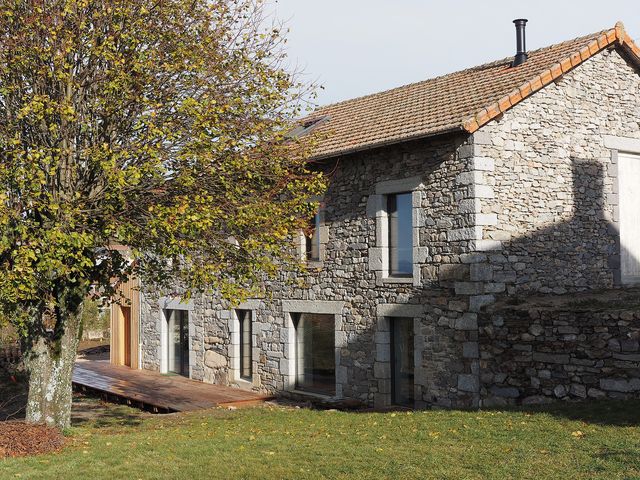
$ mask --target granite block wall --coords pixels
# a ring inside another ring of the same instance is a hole
[[[602,291],[592,294],[531,297],[497,304],[479,316],[480,335],[481,393],[483,406],[499,406],[511,404],[537,404],[558,400],[611,399],[626,399],[640,396],[640,289]]]
[[[613,397],[639,393],[637,363],[627,339],[637,327],[637,309],[591,314],[570,309],[496,313],[495,307],[513,298],[526,303],[527,296],[557,296],[620,286],[620,249],[618,237],[617,144],[640,144],[640,76],[615,49],[602,52],[471,135],[455,134],[381,148],[334,159],[329,189],[324,200],[323,258],[305,273],[284,270],[266,285],[266,296],[242,307],[254,311],[253,382],[241,383],[234,374],[233,307],[214,296],[195,298],[190,309],[192,378],[279,393],[294,391],[291,312],[321,309],[335,316],[336,399],[348,399],[383,408],[391,402],[389,318],[396,316],[414,318],[415,378],[415,406],[470,407],[554,398]],[[386,278],[382,200],[391,191],[413,191],[414,261],[412,279]],[[146,291],[142,302],[143,368],[161,369],[162,295]]]
[[[283,307],[283,302],[300,301],[306,312],[323,302],[341,307],[336,319],[336,398],[356,400],[368,405],[387,406],[391,400],[388,325],[390,315],[415,318],[416,382],[416,405],[468,406],[478,404],[478,358],[473,345],[477,344],[476,313],[468,312],[468,294],[455,294],[453,281],[464,278],[469,269],[470,250],[477,238],[471,213],[460,213],[475,193],[468,175],[473,137],[449,136],[436,140],[412,142],[338,159],[332,167],[334,173],[324,200],[325,242],[321,262],[312,264],[306,273],[284,271],[267,285],[268,299],[254,301],[254,379],[249,386],[233,378],[231,345],[233,312],[229,303],[211,296],[195,298],[190,315],[194,323],[191,346],[194,365],[192,377],[210,382],[239,385],[271,392],[294,390],[291,369],[290,315]],[[391,188],[399,192],[414,191],[414,277],[409,279],[386,278],[371,256],[380,254],[379,202],[372,199]],[[145,368],[160,369],[162,312],[160,295],[145,291],[143,302],[143,364]]]
[[[476,271],[478,278],[494,282],[494,287],[509,294],[536,293],[563,294],[569,292],[611,287],[619,284],[620,252],[618,229],[617,150],[607,143],[608,138],[640,139],[640,75],[616,50],[608,50],[591,58],[582,65],[505,113],[502,118],[487,125],[478,132],[476,155],[492,164],[484,179],[490,190],[481,202],[480,215],[492,217],[483,229],[484,255]]]

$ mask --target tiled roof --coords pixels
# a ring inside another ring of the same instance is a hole
[[[315,119],[323,119],[312,131],[319,134],[319,141],[313,158],[324,158],[453,131],[473,132],[522,100],[609,46],[616,45],[622,47],[640,64],[640,52],[620,22],[613,28],[530,52],[528,60],[520,66],[511,67],[512,57],[458,72],[320,108],[302,121],[305,126]]]

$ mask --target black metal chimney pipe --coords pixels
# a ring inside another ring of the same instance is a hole
[[[525,28],[528,21],[527,19],[517,19],[513,21],[516,27],[517,51],[512,66],[516,66],[520,65],[526,61],[528,57],[526,50],[526,41]]]

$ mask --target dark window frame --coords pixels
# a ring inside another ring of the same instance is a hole
[[[390,317],[388,319],[390,335],[390,361],[391,383],[391,404],[393,405],[413,408],[415,404],[415,393],[412,391],[410,402],[399,402],[397,389],[396,354],[396,326],[397,322],[407,322],[410,328],[412,341],[415,342],[414,318],[410,317]],[[412,385],[415,390],[415,360],[412,360],[412,373],[411,377],[413,380]],[[414,345],[411,346],[412,358],[415,354]]]
[[[164,309],[164,313],[167,330],[167,372],[190,378],[190,361],[189,357],[190,353],[189,325],[190,319],[189,311],[181,309]],[[170,364],[171,353],[170,352],[171,348],[175,346],[175,340],[173,343],[169,341],[173,336],[170,330],[171,316],[173,312],[174,318],[174,323],[178,321],[179,341],[180,346],[179,363],[179,368],[175,371],[175,356],[174,359],[174,365]]]
[[[239,354],[238,369],[240,379],[244,380],[251,381],[253,377],[253,354],[252,350],[253,346],[253,312],[250,310],[237,310],[236,313],[238,320],[239,344]],[[248,346],[245,340],[245,328],[248,324]],[[248,361],[248,364],[244,363]]]
[[[402,278],[411,278],[413,275],[413,217],[412,192],[399,192],[386,195],[387,246],[388,274],[389,277]],[[401,235],[396,234],[394,238],[395,230],[399,230],[398,205],[398,196],[408,196],[410,200],[409,215],[409,220],[410,230],[408,233],[410,241],[410,252],[411,260],[409,270],[405,271],[399,270],[395,264],[400,262],[399,251],[402,247],[393,240]]]
[[[295,356],[294,362],[295,368],[295,390],[321,395],[330,396],[335,396],[336,392],[336,374],[335,351],[335,315],[331,314],[311,314],[304,312],[290,313],[294,329],[294,334]],[[311,315],[318,315],[330,317],[332,321],[332,343],[331,354],[332,352],[331,362],[333,365],[333,371],[332,376],[333,382],[330,387],[325,389],[301,384],[299,378],[305,374],[301,372],[300,357],[299,346],[301,342],[299,337],[300,333],[299,329],[302,318],[304,314]]]
[[[313,261],[317,262],[321,261],[321,254],[320,229],[322,225],[321,213],[319,210],[309,222],[309,229],[305,234],[305,256],[308,261]],[[314,246],[316,250],[314,254]]]

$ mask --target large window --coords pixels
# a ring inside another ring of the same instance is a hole
[[[237,315],[239,323],[240,340],[239,345],[239,349],[240,363],[239,361],[240,378],[247,380],[252,380],[252,312],[249,310],[238,310]]]
[[[296,389],[329,395],[335,395],[335,320],[333,315],[300,313],[293,316],[296,339]]]
[[[189,351],[188,328],[188,311],[182,310],[166,309],[165,316],[167,323],[167,347],[168,371],[174,373],[185,376],[189,376]]]
[[[414,337],[413,318],[407,318],[398,317],[390,319],[391,335],[392,404],[414,407]]]
[[[388,245],[389,276],[409,277],[413,275],[413,255],[412,194],[413,193],[404,193],[387,195],[387,207],[388,229],[389,236]]]

